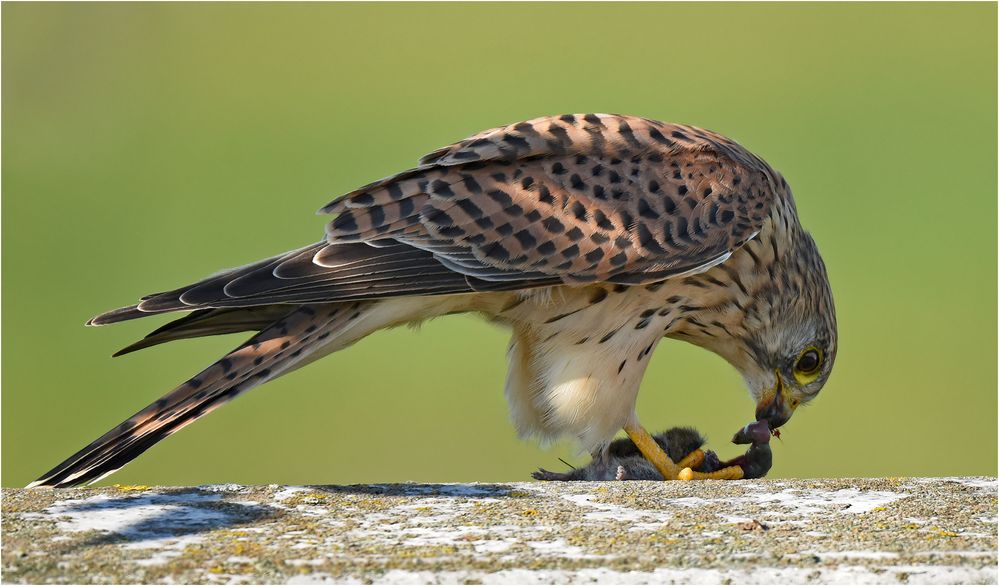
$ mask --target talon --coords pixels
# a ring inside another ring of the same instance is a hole
[[[676,480],[680,471],[680,469],[669,457],[650,434],[640,425],[629,425],[624,427],[624,430],[642,454],[659,472],[665,480]]]
[[[744,470],[739,466],[730,466],[719,470],[707,473],[695,472],[688,468],[681,471],[681,479],[686,480],[738,480],[744,478]]]

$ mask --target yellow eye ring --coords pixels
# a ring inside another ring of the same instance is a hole
[[[818,347],[810,346],[802,351],[798,356],[795,362],[793,371],[795,378],[799,384],[804,385],[809,384],[817,379],[820,373],[824,358],[822,351]]]

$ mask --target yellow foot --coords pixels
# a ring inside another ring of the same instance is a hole
[[[646,430],[640,425],[633,426],[625,426],[624,430],[642,454],[659,472],[665,480],[676,480],[681,469],[675,464]]]
[[[742,468],[738,466],[731,466],[712,472],[706,473],[696,472],[688,467],[681,470],[678,475],[678,479],[687,481],[692,480],[703,480],[707,479],[726,480],[735,480],[742,479],[744,474]]]
[[[705,457],[704,452],[700,449],[696,449],[675,464],[681,469],[686,468],[692,468],[696,467],[702,463]]]

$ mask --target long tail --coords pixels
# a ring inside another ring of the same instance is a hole
[[[288,314],[267,326],[255,336],[174,390],[108,432],[28,486],[66,487],[96,481],[116,471],[161,440],[252,388],[304,364],[310,356],[320,350],[330,351],[342,348],[383,324],[366,324],[362,332],[352,332],[376,302],[348,302],[332,304],[290,306]]]

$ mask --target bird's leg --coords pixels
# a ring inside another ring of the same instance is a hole
[[[681,469],[675,464],[654,439],[640,424],[635,423],[626,425],[623,429],[642,454],[659,472],[665,480],[676,480]]]
[[[688,468],[694,468],[700,465],[704,461],[705,453],[700,449],[696,449],[689,453],[676,463],[676,466],[681,469]]]

